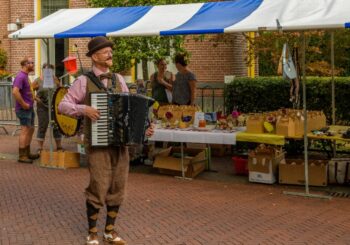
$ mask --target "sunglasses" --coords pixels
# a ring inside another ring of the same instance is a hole
[[[34,62],[27,62],[27,64],[34,64]]]

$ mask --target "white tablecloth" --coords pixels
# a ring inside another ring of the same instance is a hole
[[[237,132],[224,132],[219,130],[207,131],[188,131],[176,129],[155,129],[155,134],[148,140],[155,141],[175,142],[200,143],[215,144],[219,144],[236,145],[236,136]]]

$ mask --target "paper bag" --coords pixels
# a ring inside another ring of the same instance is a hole
[[[263,116],[258,114],[253,114],[255,115],[249,115],[247,120],[246,123],[247,130],[245,131],[248,133],[264,133],[264,127],[263,122],[264,124],[264,118]]]
[[[295,136],[295,122],[291,117],[287,116],[286,117],[282,117],[277,121],[276,126],[276,134],[278,135],[282,135],[286,137],[290,137]]]

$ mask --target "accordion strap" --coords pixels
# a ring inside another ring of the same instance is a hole
[[[95,74],[91,71],[87,72],[83,74],[90,79],[98,89],[103,90],[107,92],[107,88],[104,85]]]
[[[112,80],[112,86],[113,90],[115,90],[117,86],[116,84],[117,78],[115,74],[116,73],[112,73],[112,77],[111,82]]]
[[[110,88],[106,88],[106,87],[92,71],[90,71],[83,74],[88,77],[94,84],[99,90],[104,90],[106,92],[112,92],[114,89],[115,91],[117,84],[116,86],[117,78],[115,74],[116,73],[112,73],[112,79],[111,77],[112,86],[112,91]]]

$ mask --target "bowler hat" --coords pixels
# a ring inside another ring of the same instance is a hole
[[[97,36],[99,37],[95,37],[89,41],[88,46],[88,51],[86,54],[86,56],[91,57],[93,53],[94,53],[97,51],[106,47],[113,47],[113,43],[106,38],[107,37],[101,36]]]

